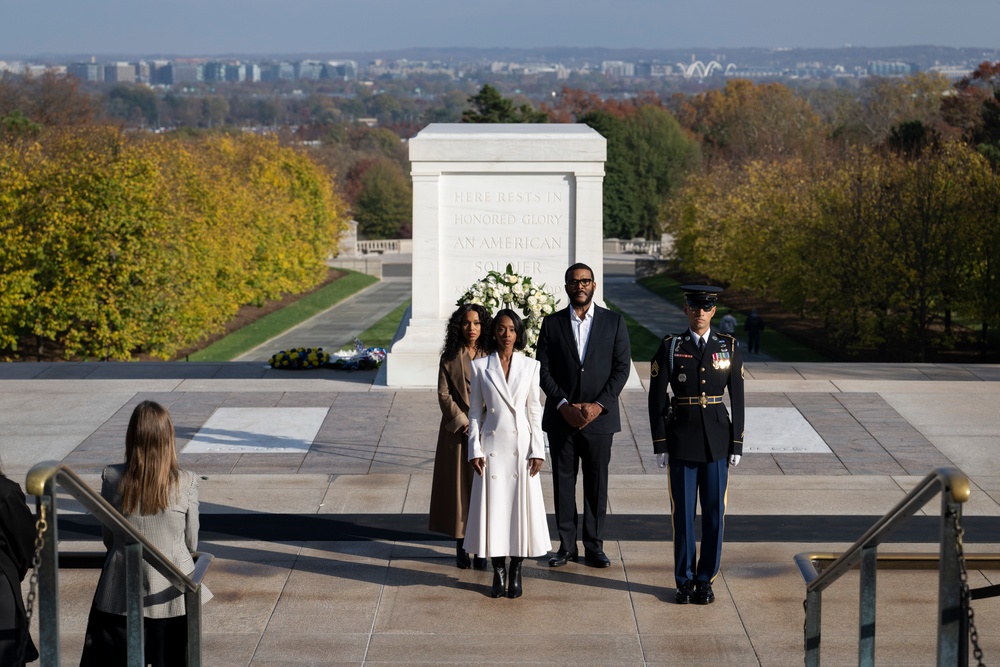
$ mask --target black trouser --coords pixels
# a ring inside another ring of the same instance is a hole
[[[561,549],[575,552],[578,528],[578,510],[576,504],[576,484],[578,472],[582,464],[584,501],[582,536],[585,552],[603,551],[603,528],[607,505],[608,471],[611,455],[613,434],[590,434],[566,427],[548,432],[552,471],[556,522]]]
[[[88,622],[81,667],[125,667],[127,663],[127,638],[126,615],[108,613],[92,608]],[[184,667],[187,663],[187,621],[186,616],[161,619],[144,618],[145,663],[154,667]]]
[[[38,658],[38,653],[31,639],[27,629],[24,614],[20,606],[20,602],[15,596],[19,597],[21,593],[19,584],[15,590],[4,574],[0,571],[0,665],[20,667],[27,662],[33,661]],[[22,661],[18,662],[17,657],[23,641],[24,649]]]

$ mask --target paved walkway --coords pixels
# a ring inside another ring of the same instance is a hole
[[[206,579],[216,596],[204,609],[205,664],[210,666],[571,664],[592,665],[801,665],[804,586],[792,559],[796,553],[841,550],[894,505],[934,466],[955,465],[971,477],[973,494],[965,510],[967,552],[1000,552],[1000,366],[747,363],[748,453],[732,475],[728,498],[727,541],[713,606],[674,606],[665,476],[652,459],[643,388],[622,395],[624,423],[613,448],[606,545],[613,566],[602,571],[575,564],[551,570],[542,558],[526,561],[524,598],[491,600],[488,573],[454,568],[454,543],[425,531],[438,413],[434,390],[396,390],[372,386],[375,372],[282,372],[247,363],[34,363],[0,365],[0,456],[9,475],[22,482],[28,467],[41,460],[61,460],[80,472],[97,489],[102,466],[122,459],[126,420],[136,402],[150,398],[168,405],[176,425],[181,465],[200,474],[202,549],[219,557]],[[933,664],[936,581],[932,572],[879,571],[877,660],[880,665]],[[824,594],[823,665],[857,663],[857,574],[852,573]],[[60,571],[63,665],[76,665],[97,572]],[[938,504],[934,501],[883,549],[936,552]],[[101,551],[94,524],[68,501],[60,505],[62,549]],[[1000,598],[975,602],[976,620],[988,665],[1000,660]],[[1000,583],[1000,571],[971,571],[972,587]],[[255,425],[237,426],[245,408],[266,419]],[[661,301],[639,303],[639,314],[662,310]],[[546,467],[542,483],[551,512],[551,481]],[[300,426],[318,415],[315,430],[303,436]],[[649,365],[640,361],[636,369],[645,379]]]
[[[661,336],[686,330],[689,324],[683,311],[637,283],[634,274],[634,258],[626,255],[617,255],[606,258],[605,265],[604,294],[607,299],[657,336]],[[737,336],[741,341],[741,348],[745,361],[774,361],[773,357],[765,353],[750,354],[747,350],[746,338],[737,332]],[[718,325],[718,318],[713,322]]]
[[[235,361],[257,361],[266,362],[276,352],[296,347],[321,347],[331,352],[353,345],[354,339],[396,308],[412,297],[412,282],[407,278],[384,278],[379,282],[375,283],[317,315],[236,358]]]

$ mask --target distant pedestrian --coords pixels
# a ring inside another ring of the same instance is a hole
[[[765,328],[764,320],[759,315],[755,308],[745,322],[744,327],[748,336],[748,351],[753,354],[759,353],[761,331]]]
[[[719,328],[722,332],[730,335],[734,335],[737,325],[737,321],[731,312],[727,312],[721,319]]]

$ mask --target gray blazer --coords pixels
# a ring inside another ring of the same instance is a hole
[[[195,570],[191,552],[196,550],[199,528],[197,482],[195,474],[181,470],[176,488],[167,509],[156,514],[145,516],[136,514],[125,517],[139,532],[182,571],[189,574]],[[125,566],[124,541],[105,528],[103,532],[104,543],[109,549],[95,596],[95,607],[104,612],[124,615],[126,611]],[[143,594],[144,614],[145,618],[170,618],[184,615],[185,611],[183,593],[169,583],[154,567],[142,561],[144,590]],[[106,466],[103,472],[101,495],[120,512],[122,499],[119,491],[119,482],[125,471],[125,464]],[[207,602],[213,595],[203,586],[202,603]]]

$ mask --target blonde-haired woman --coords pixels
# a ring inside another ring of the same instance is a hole
[[[157,403],[146,400],[134,408],[126,434],[125,463],[107,466],[103,472],[101,494],[150,542],[186,574],[195,570],[191,552],[196,549],[199,525],[196,475],[178,468],[173,424],[168,411]],[[125,542],[104,528],[104,541],[109,550],[98,585],[88,625],[81,665],[125,666],[127,641],[126,629]],[[145,653],[145,663],[154,667],[186,666],[187,632],[183,594],[154,568],[143,560]],[[211,593],[203,587],[202,603],[211,598]]]

